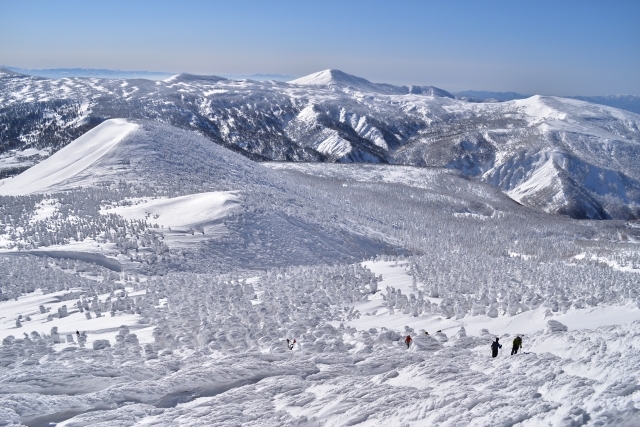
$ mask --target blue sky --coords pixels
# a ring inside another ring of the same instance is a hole
[[[564,95],[640,94],[640,1],[376,1],[173,1],[58,1],[0,0],[0,64],[25,68],[45,68],[72,67],[230,74],[276,73],[298,76],[329,68],[335,68],[378,82],[405,84],[429,84],[453,91],[469,89]]]

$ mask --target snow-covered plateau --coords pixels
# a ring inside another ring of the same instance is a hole
[[[2,142],[37,164],[0,182],[0,425],[56,426],[638,426],[640,421],[640,227],[634,219],[639,115],[580,101],[538,97],[501,103],[464,103],[428,87],[396,88],[328,70],[290,83],[237,81],[181,75],[163,81],[79,79],[48,80],[3,73],[0,116],[33,109],[22,122],[2,119],[2,133],[23,129],[14,140],[2,134]],[[561,206],[585,210],[581,218],[625,218],[608,220],[574,219]],[[338,159],[316,150],[341,138],[346,142],[331,151]],[[50,119],[26,120],[46,106]],[[195,106],[211,112],[207,119],[186,111]],[[522,336],[522,349],[511,356],[512,341]],[[503,346],[493,358],[490,345],[498,337]]]

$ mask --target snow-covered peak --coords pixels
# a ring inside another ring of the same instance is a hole
[[[532,120],[532,125],[544,120],[564,120],[567,115],[565,112],[561,111],[553,105],[553,98],[539,95],[535,95],[528,98],[511,101],[519,110],[523,112]]]
[[[315,86],[336,85],[345,86],[364,87],[362,86],[371,87],[376,85],[363,78],[348,74],[340,70],[332,69],[329,69],[314,73],[291,81],[288,83],[300,85]]]
[[[446,97],[455,98],[451,94],[441,89],[430,86],[398,86],[382,83],[373,83],[363,78],[348,74],[340,70],[331,69],[321,71],[287,82],[291,84],[302,86],[322,87],[342,89],[347,89],[360,92],[367,92],[391,95],[418,94],[428,96]]]
[[[369,92],[385,94],[403,94],[408,93],[408,88],[404,87],[399,87],[387,84],[379,84],[373,83],[363,78],[348,74],[342,71],[333,69],[328,69],[293,80],[287,83],[302,86],[327,87],[328,88],[347,89],[362,92]]]

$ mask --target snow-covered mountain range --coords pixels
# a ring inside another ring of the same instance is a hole
[[[5,165],[3,176],[21,171],[106,119],[115,118],[152,119],[197,132],[212,141],[256,160],[387,163],[457,169],[470,178],[495,185],[518,202],[548,212],[565,214],[577,218],[607,219],[612,218],[632,219],[640,217],[640,167],[637,160],[640,148],[640,115],[579,100],[540,96],[498,103],[475,103],[457,99],[446,91],[428,86],[397,86],[373,83],[337,70],[327,70],[288,82],[262,82],[180,74],[162,81],[73,78],[52,80],[22,75],[5,70],[0,73],[0,165]]]
[[[10,71],[26,75],[40,77],[56,79],[62,78],[81,77],[115,79],[141,79],[160,80],[167,79],[177,73],[150,71],[130,71],[103,69],[81,68],[30,69],[5,66],[0,66]],[[281,81],[288,81],[295,78],[290,75],[267,73],[239,74],[230,74],[220,73],[219,76],[231,79],[247,79],[259,81],[268,81],[272,80]]]
[[[7,70],[21,74],[54,79],[74,77],[102,78],[111,79],[140,79],[160,80],[170,77],[175,73],[147,71],[131,71],[104,69],[86,68],[64,68],[42,69],[28,69],[16,67],[4,66],[0,66],[0,68],[4,68]]]

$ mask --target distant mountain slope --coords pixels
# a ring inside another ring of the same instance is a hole
[[[501,102],[527,98],[532,95],[525,95],[514,92],[503,92],[481,91],[468,90],[455,93],[455,96],[461,99],[469,100],[473,102],[487,102],[485,101]]]
[[[571,98],[608,106],[625,110],[640,114],[640,96],[628,95],[611,95],[607,96],[572,96]]]
[[[607,96],[568,96],[565,98],[577,99],[596,104],[604,105],[640,114],[640,96],[628,95],[609,95]],[[503,92],[481,91],[468,90],[466,91],[456,92],[455,96],[459,99],[471,102],[502,102],[528,98],[532,95],[525,95],[514,92]]]
[[[519,202],[548,212],[561,213],[578,218],[640,218],[640,167],[637,160],[640,153],[640,116],[614,108],[572,99],[540,96],[498,103],[474,103],[456,99],[447,92],[431,87],[402,87],[376,83],[335,70],[327,70],[285,83],[229,80],[221,77],[180,74],[161,81],[76,78],[52,80],[27,76],[0,70],[0,164],[17,164],[11,158],[34,148],[39,153],[52,153],[105,120],[115,118],[155,120],[196,132],[211,141],[256,160],[392,163],[457,169],[469,177],[496,185]]]
[[[176,73],[152,71],[130,71],[103,69],[81,68],[30,69],[27,69],[15,67],[1,66],[0,67],[10,71],[25,75],[55,79],[63,78],[82,77],[116,79],[139,79],[162,80],[170,77]],[[255,73],[253,74],[220,74],[221,77],[238,80],[245,79],[260,81],[268,81],[272,80],[279,81],[288,81],[295,77],[288,75],[264,73]]]
[[[394,153],[396,162],[429,166],[450,167],[497,186],[521,203],[550,212],[562,213],[578,218],[636,218],[640,216],[640,169],[637,160],[640,155],[640,116],[612,108],[564,98],[535,96],[528,99],[489,104],[448,105],[447,110],[455,116],[455,120],[438,123],[423,131]]]
[[[82,68],[66,68],[44,69],[26,69],[14,67],[6,67],[4,68],[21,74],[55,79],[63,78],[76,77],[104,78],[121,79],[143,78],[153,80],[160,80],[170,77],[173,73],[146,71],[129,71],[102,69]]]

